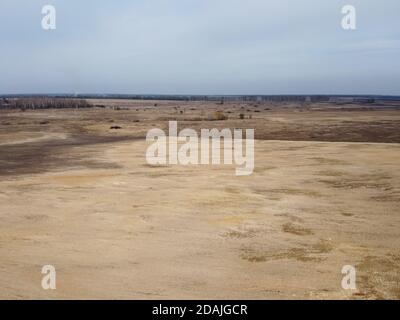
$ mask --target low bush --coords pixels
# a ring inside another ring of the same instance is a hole
[[[226,120],[229,118],[221,111],[216,111],[214,114],[215,120],[220,121]]]

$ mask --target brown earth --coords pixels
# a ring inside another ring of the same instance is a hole
[[[311,105],[226,103],[110,100],[90,101],[105,108],[68,110],[0,111],[0,299],[82,298],[97,299],[111,298],[132,299],[272,299],[400,299],[400,218],[399,214],[400,194],[400,111],[393,109],[364,109],[360,106]],[[255,151],[256,160],[254,174],[248,177],[235,177],[234,166],[172,166],[156,167],[147,165],[145,155],[147,144],[143,138],[152,127],[168,128],[168,120],[177,120],[180,128],[254,128],[257,140]],[[48,263],[57,268],[57,291],[46,291],[41,288],[41,267]],[[357,291],[341,289],[341,270],[344,265],[355,265],[357,272]],[[214,121],[218,110],[229,118],[224,121]]]

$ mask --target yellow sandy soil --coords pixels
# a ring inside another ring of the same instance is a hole
[[[400,148],[398,144],[268,141],[256,141],[256,166],[253,176],[236,178],[233,166],[176,166],[154,167],[147,165],[144,157],[147,143],[142,141],[81,146],[70,149],[71,154],[114,166],[107,168],[90,168],[77,166],[33,174],[3,177],[0,181],[0,298],[27,298],[99,299],[108,298],[137,299],[264,299],[319,298],[323,299],[400,298],[400,214],[400,175],[399,170]],[[57,268],[57,290],[47,292],[41,288],[41,267],[48,263]],[[353,264],[357,270],[357,291],[346,291],[341,288],[341,267]]]

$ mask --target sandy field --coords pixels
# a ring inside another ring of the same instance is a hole
[[[354,105],[341,106],[320,104],[301,105],[280,104],[176,102],[162,101],[92,100],[96,108],[71,110],[0,110],[0,299],[400,299],[400,109],[367,109]],[[177,120],[180,128],[255,128],[255,168],[252,176],[236,177],[234,165],[179,165],[151,166],[146,163],[146,133],[151,127],[167,128],[169,120]],[[41,268],[49,263],[57,269],[57,290],[43,290]],[[341,285],[343,265],[353,265],[357,271],[357,290],[344,290]],[[221,121],[214,119],[217,110],[229,118]]]

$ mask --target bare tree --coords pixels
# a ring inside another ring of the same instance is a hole
[[[4,108],[21,109],[25,110],[26,109],[46,109],[69,108],[88,108],[93,106],[86,101],[87,100],[78,99],[54,98],[18,98],[14,99],[10,99],[7,104],[0,100],[0,107]]]

